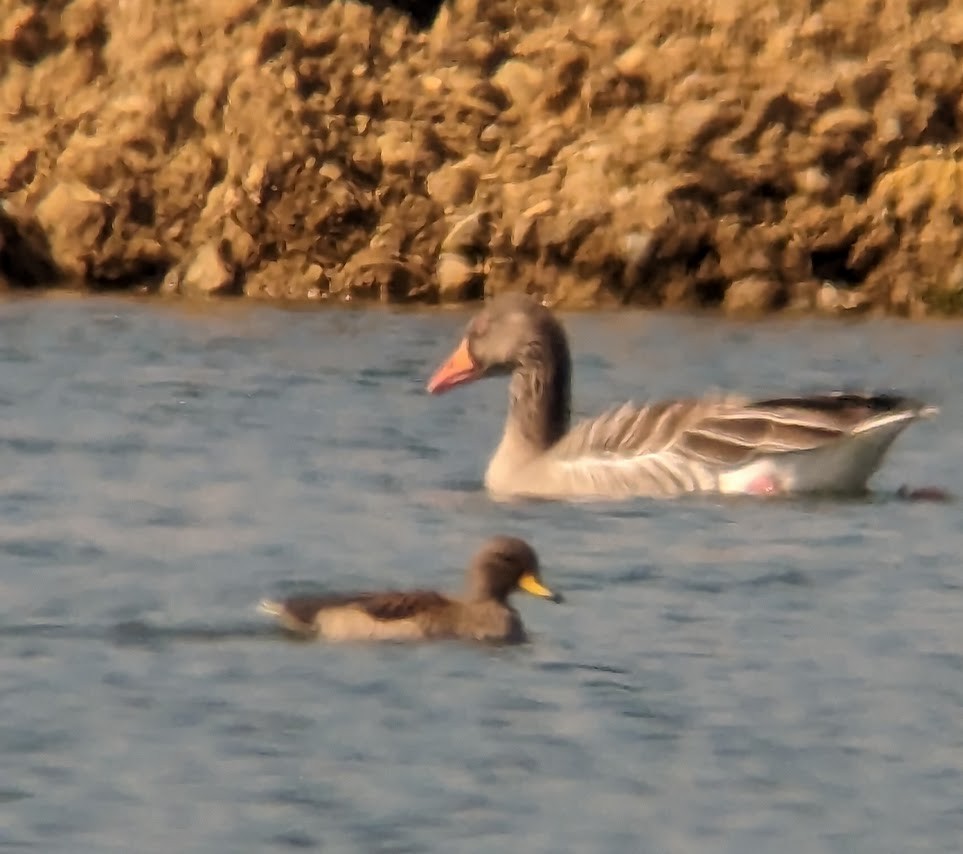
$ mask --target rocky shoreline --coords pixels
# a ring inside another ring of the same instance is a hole
[[[577,4],[452,0],[442,4],[229,0],[208,4],[172,0],[1,0],[0,10],[0,174],[0,284],[9,289],[51,287],[282,299],[466,300],[508,289],[527,289],[557,304],[720,308],[729,313],[876,311],[914,316],[963,313],[963,8],[943,0],[627,0]]]

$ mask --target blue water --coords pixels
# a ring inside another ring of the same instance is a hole
[[[0,849],[52,852],[260,852],[300,850],[387,852],[683,852],[687,854],[957,852],[963,835],[963,544],[959,503],[907,503],[892,496],[900,485],[938,484],[963,493],[963,337],[957,324],[890,321],[729,323],[715,319],[619,312],[566,317],[576,356],[575,409],[585,415],[622,399],[720,389],[768,393],[853,385],[904,388],[942,404],[940,418],[911,428],[896,444],[867,501],[639,501],[613,505],[492,504],[480,489],[481,474],[501,431],[505,383],[494,379],[434,399],[422,392],[426,378],[457,340],[466,312],[286,311],[246,304],[189,307],[151,302],[63,299],[8,301],[0,311]],[[291,643],[253,610],[257,600],[307,583],[332,588],[431,586],[457,590],[464,561],[495,532],[519,533],[539,549],[547,581],[567,594],[566,605],[519,600],[532,643],[502,650],[452,644],[410,647]]]

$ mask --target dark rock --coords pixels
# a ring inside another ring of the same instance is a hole
[[[602,0],[593,6],[468,0],[438,3],[262,3],[252,0],[187,5],[166,0],[125,3],[78,0],[38,3],[23,0],[0,15],[0,192],[4,197],[0,275],[14,288],[78,279],[90,287],[136,288],[162,279],[182,293],[236,293],[265,298],[459,299],[508,288],[544,293],[553,303],[603,301],[722,307],[725,311],[880,309],[906,314],[963,312],[959,271],[962,256],[963,20],[952,2],[915,3],[909,16],[903,0],[867,3],[742,0],[683,9],[673,0],[629,4]],[[469,246],[452,246],[449,218],[485,215],[486,236]],[[646,235],[640,253],[631,236]]]

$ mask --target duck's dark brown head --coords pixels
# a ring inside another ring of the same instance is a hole
[[[470,322],[460,343],[433,375],[426,386],[430,394],[441,394],[458,385],[490,376],[509,374],[521,367],[530,366],[558,378],[567,389],[570,379],[570,354],[564,330],[548,309],[532,298],[521,294],[505,294],[490,301]]]
[[[520,591],[555,602],[563,602],[563,597],[544,585],[541,580],[539,561],[534,549],[522,539],[508,536],[496,536],[487,541],[473,559],[468,569],[469,598],[475,601],[492,600],[503,603],[515,592]]]

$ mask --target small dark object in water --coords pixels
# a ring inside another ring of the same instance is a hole
[[[940,487],[934,486],[929,486],[913,488],[903,485],[897,490],[897,496],[903,500],[918,501],[947,502],[951,501],[953,497],[948,491]]]

